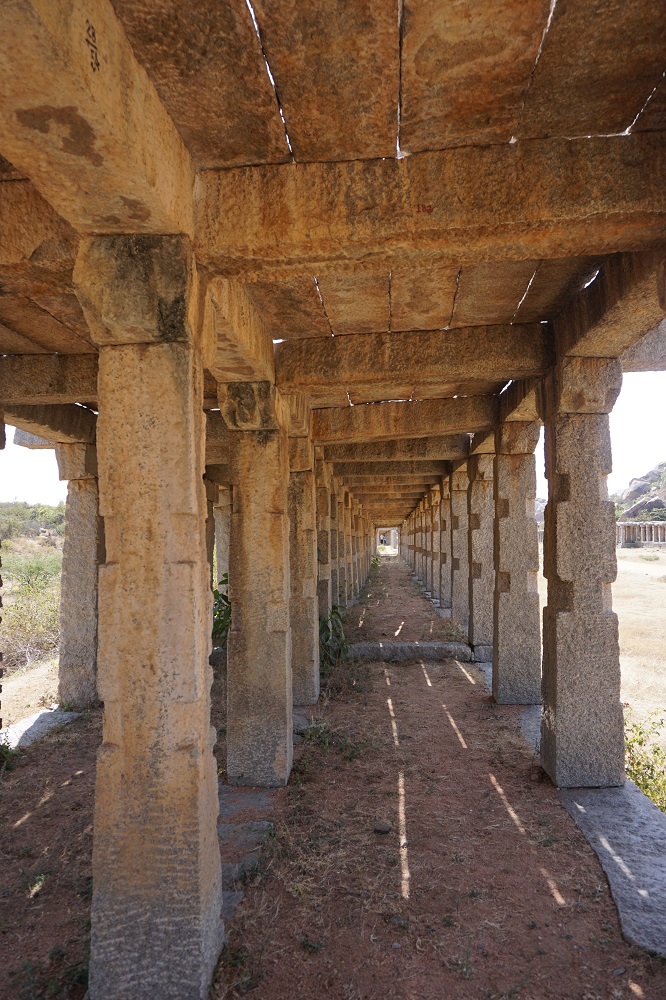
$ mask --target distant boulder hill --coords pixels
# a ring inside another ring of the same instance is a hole
[[[613,497],[621,511],[618,520],[629,521],[656,511],[663,511],[666,517],[666,461],[660,463],[649,472],[637,478],[632,479],[626,489]],[[536,519],[539,523],[543,522],[546,499],[537,498],[535,502],[535,513]]]
[[[628,487],[620,494],[620,505],[623,509],[618,519],[625,521],[632,520],[656,511],[666,510],[666,461],[660,463],[649,472],[639,477],[631,480]]]

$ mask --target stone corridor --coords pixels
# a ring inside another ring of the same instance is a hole
[[[532,1000],[570,1000],[574,997],[659,997],[666,994],[666,971],[663,964],[622,940],[616,910],[597,857],[560,802],[556,790],[540,769],[536,749],[521,736],[519,707],[497,705],[485,687],[483,673],[475,663],[442,662],[368,663],[355,687],[316,711],[304,742],[296,746],[294,773],[286,794],[276,801],[272,818],[276,835],[260,859],[258,874],[244,883],[245,898],[229,926],[230,940],[211,996],[239,996],[250,983],[257,1000],[340,998],[415,1000],[528,997]],[[380,641],[390,626],[404,622],[405,641],[427,640],[433,607],[397,560],[386,560],[371,577],[366,598],[348,612],[349,633],[363,616],[366,641]]]

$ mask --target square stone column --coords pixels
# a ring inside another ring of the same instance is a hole
[[[424,526],[423,543],[424,550],[423,557],[423,580],[426,592],[432,596],[433,577],[432,572],[432,511],[430,495],[427,493],[423,501],[423,522]]]
[[[227,487],[218,487],[218,499],[214,507],[215,537],[215,555],[218,580],[214,583],[219,583],[223,576],[229,572],[230,519],[231,513],[231,490]]]
[[[548,584],[548,602],[543,615],[542,739],[541,754],[543,767],[558,786],[615,786],[624,782],[624,747],[617,616],[612,612],[611,585],[616,576],[615,509],[607,494],[607,476],[611,469],[611,449],[608,416],[622,385],[620,361],[578,357],[563,359],[547,382],[543,400],[546,434],[546,466],[549,494],[545,515],[544,568]]]
[[[339,605],[339,568],[338,545],[338,502],[334,477],[330,475],[330,514],[329,519],[330,527],[329,536],[330,558],[331,596],[331,607]]]
[[[493,607],[494,585],[493,529],[494,515],[493,474],[494,448],[494,435],[476,435],[472,443],[473,452],[468,461],[468,473],[470,481],[468,493],[469,553],[469,641],[473,648],[475,662],[488,662],[492,661],[493,641]]]
[[[216,734],[210,724],[211,599],[205,539],[203,368],[198,348],[196,275],[189,245],[182,237],[104,236],[81,240],[73,278],[99,353],[97,447],[101,515],[104,519],[106,553],[99,575],[98,689],[104,708],[103,742],[98,753],[94,823],[92,923],[89,989],[91,1000],[205,1000],[223,938],[220,857],[216,825],[218,813],[217,766],[212,752]]]
[[[289,493],[290,489],[289,441],[278,410],[279,401],[275,387],[267,383],[220,383],[218,391],[221,412],[230,431],[230,468],[232,495],[229,567],[229,593],[232,609],[227,656],[227,776],[231,784],[278,786],[287,783],[293,761],[292,708],[292,668]],[[314,529],[312,506],[310,529]]]
[[[348,585],[346,534],[345,526],[346,522],[345,515],[345,492],[344,487],[340,484],[337,499],[338,547],[338,606],[343,607],[347,605]]]
[[[88,443],[56,444],[55,448],[60,480],[68,480],[61,582],[58,694],[60,703],[76,709],[90,708],[99,704],[97,689],[98,596],[98,575],[100,563],[104,561],[104,533],[99,511],[96,447]]]
[[[452,605],[451,550],[451,502],[450,475],[442,478],[440,486],[440,511],[439,515],[440,525],[439,541],[440,545],[440,589],[439,593],[440,607],[450,609]]]
[[[421,500],[416,511],[415,536],[415,572],[418,579],[423,581],[423,503]]]
[[[496,454],[494,462],[495,495],[494,550],[495,567],[493,673],[493,696],[499,704],[539,704],[541,699],[541,637],[537,581],[539,564],[538,531],[535,513],[536,479],[534,452],[540,433],[540,422],[504,422],[496,430]]]
[[[290,532],[290,579],[291,597],[290,608],[293,705],[312,705],[319,698],[319,621],[317,597],[317,558],[316,497],[313,447],[307,439],[289,439],[290,455],[290,468],[288,501]],[[307,470],[302,467],[307,464],[311,465]]]
[[[441,542],[440,538],[441,532],[440,510],[441,496],[440,489],[438,485],[430,490],[431,517],[432,521],[431,544],[431,561],[432,571],[431,596],[435,606],[440,606],[441,579]]]
[[[331,509],[330,470],[323,456],[323,448],[315,448],[316,517],[317,547],[317,589],[318,617],[328,618],[332,602],[331,555]]]
[[[214,510],[218,501],[219,491],[218,485],[204,475],[204,485],[206,496],[206,516],[205,529],[207,560],[209,567],[209,574],[213,589],[218,585],[214,579],[213,569],[215,541],[215,517]]]
[[[451,475],[451,541],[452,563],[452,615],[457,621],[464,633],[468,634],[469,624],[469,550],[468,527],[468,500],[467,496],[469,485],[467,461],[455,465]]]
[[[354,595],[354,588],[355,584],[353,567],[352,546],[352,497],[348,490],[344,490],[344,542],[345,564],[346,594],[346,603],[350,604]]]

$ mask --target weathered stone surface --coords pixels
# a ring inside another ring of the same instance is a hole
[[[394,155],[396,142],[399,60],[399,38],[395,5],[388,1],[357,0],[352,6],[341,6],[334,0],[327,0],[306,8],[293,0],[258,0],[254,5],[268,60],[275,78],[296,160],[349,160]]]
[[[386,440],[424,436],[438,436],[449,433],[462,433],[490,428],[496,422],[498,407],[496,398],[487,396],[453,399],[426,400],[414,402],[389,402],[382,405],[363,405],[330,410],[314,410],[313,415],[313,439],[318,443],[362,443],[371,440]]]
[[[229,594],[232,605],[232,623],[228,638],[227,709],[227,772],[230,783],[269,786],[285,785],[290,774],[293,756],[288,494],[289,466],[287,436],[282,430],[237,431],[232,451],[232,502],[229,568]]]
[[[459,459],[465,456],[469,449],[469,437],[465,434],[431,437],[418,437],[413,439],[376,441],[339,445],[333,444],[325,446],[323,453],[327,462],[369,462],[419,460],[434,461]]]
[[[496,453],[503,454],[530,455],[534,453],[540,437],[541,425],[538,420],[531,421],[513,421],[503,422],[498,425],[495,437]]]
[[[97,418],[93,411],[82,406],[66,405],[50,405],[11,405],[5,412],[6,421],[16,427],[50,441],[52,446],[56,443],[91,443],[95,442]]]
[[[239,382],[221,383],[218,387],[218,399],[222,418],[229,430],[261,431],[275,430],[288,427],[289,418],[288,407],[272,383],[265,381],[260,382]]]
[[[553,321],[553,326],[558,356],[572,355],[605,358],[619,357],[664,318],[665,307],[659,300],[657,281],[663,259],[663,252],[653,251],[648,253],[620,253],[605,259],[595,280],[580,292]]]
[[[295,438],[289,437],[289,462],[290,472],[299,472],[312,471],[314,468],[314,449],[311,441],[307,438]]]
[[[210,727],[210,590],[205,546],[204,439],[202,367],[194,350],[184,343],[105,346],[100,355],[100,413],[98,431],[100,506],[105,528],[106,560],[99,573],[98,691],[104,706],[104,734],[97,765],[90,991],[95,998],[204,998],[222,942],[220,860],[215,831],[218,810],[214,734]]]
[[[539,379],[526,379],[513,382],[502,394],[500,398],[500,422],[505,423],[513,420],[530,422],[540,419],[539,404]]]
[[[244,0],[228,0],[223,4],[201,4],[196,0],[112,0],[134,50],[158,90],[160,97],[198,167],[224,166],[286,161],[291,158],[273,89],[266,72],[259,39],[255,31]],[[215,45],[206,44],[213,38]]]
[[[1,122],[4,155],[33,181],[52,206],[80,232],[191,233],[194,166],[152,83],[135,57],[109,0],[63,6],[26,0],[4,10],[0,64]]]
[[[236,281],[219,278],[214,278],[207,283],[202,335],[205,366],[219,382],[274,381],[274,357],[272,339],[260,315],[247,295],[245,288]]]
[[[440,607],[450,609],[452,604],[452,575],[451,571],[452,563],[451,540],[451,506],[450,475],[442,479],[440,489],[440,533],[439,537],[440,553],[440,588],[439,593]]]
[[[316,501],[316,533],[318,618],[328,618],[333,601],[332,576],[332,565],[334,560],[332,546],[331,493],[331,477],[330,466],[323,459],[323,449],[316,449],[315,466]]]
[[[391,302],[391,317],[390,329],[394,331],[428,330],[441,330],[450,324],[459,273],[459,267],[430,267],[426,265],[418,270],[398,266],[391,270],[390,298]]]
[[[493,598],[495,579],[493,559],[493,525],[494,503],[493,480],[493,456],[489,454],[471,456],[468,462],[468,474],[469,478],[468,501],[469,549],[468,553],[469,567],[469,641],[476,653],[477,647],[493,647]]]
[[[558,135],[577,136],[622,133],[631,126],[663,72],[663,52],[660,43],[664,30],[664,11],[648,0],[638,0],[632,4],[610,3],[591,8],[584,0],[571,0],[565,4],[553,7],[552,18],[520,117],[520,124],[515,134],[520,138],[524,136]],[[587,58],[588,52],[596,52],[594,61]]]
[[[630,942],[666,957],[666,816],[629,780],[623,788],[561,790],[560,799],[595,851],[607,877],[620,920],[623,936]]]
[[[181,236],[136,236],[118,235],[90,237],[81,241],[72,278],[94,342],[100,344],[194,342],[197,337],[198,315],[197,275],[189,241]]]
[[[347,476],[362,477],[372,477],[418,475],[425,477],[432,476],[440,476],[446,472],[446,463],[434,461],[406,460],[369,463],[348,461],[333,463],[333,474],[347,480]]]
[[[350,391],[360,386],[378,386],[386,391],[386,399],[396,398],[394,387],[408,385],[421,388],[442,383],[520,379],[545,373],[552,363],[549,333],[543,325],[534,324],[522,326],[470,327],[453,331],[441,331],[361,334],[340,337],[285,341],[276,347],[276,379],[279,387],[313,393],[328,387],[332,380],[342,384]]]
[[[14,435],[14,439],[13,443],[17,446],[25,447],[32,450],[50,450],[54,448],[54,442],[45,439],[29,432],[16,428]]]
[[[620,392],[622,381],[622,368],[619,360],[612,361],[602,358],[589,358],[567,357],[555,369],[554,379],[548,381],[553,385],[559,411],[563,413],[608,413],[612,408]]]
[[[62,479],[68,479],[61,583],[58,688],[59,703],[77,709],[91,708],[98,704],[97,681],[98,584],[99,563],[104,561],[104,529],[99,513],[98,484],[86,466],[93,463],[84,454],[90,446],[80,445],[60,445],[56,450]],[[70,456],[64,463],[60,452],[62,448],[84,451],[77,456]],[[77,476],[71,474],[78,471],[84,474]],[[94,463],[96,475],[96,457]]]
[[[66,444],[60,443],[55,446],[60,481],[97,479],[97,454],[96,449],[93,445],[80,443],[74,444]]]
[[[18,748],[23,749],[42,739],[46,734],[78,718],[79,713],[75,712],[63,711],[55,709],[45,709],[6,727],[0,728],[0,743],[12,749]]]
[[[536,489],[535,461],[533,451],[506,454],[506,426],[521,428],[521,424],[503,425],[497,431],[498,451],[494,464],[495,482],[494,557],[495,575],[493,614],[494,618],[492,691],[496,701],[501,704],[541,704],[541,637],[537,580],[539,565],[538,534],[534,508]]]
[[[467,494],[469,483],[466,462],[454,467],[450,481],[451,521],[451,599],[452,614],[466,634],[469,626],[469,556],[468,533],[469,527]]]
[[[319,629],[317,595],[317,557],[315,477],[313,471],[291,471],[289,478],[288,507],[290,531],[289,566],[291,595],[290,606],[293,701],[295,705],[310,705],[315,703],[319,696]]]
[[[215,525],[215,544],[217,575],[218,579],[214,583],[219,583],[224,575],[229,573],[230,516],[231,512],[231,489],[222,487],[218,489],[218,501],[213,510]]]
[[[323,305],[334,336],[361,334],[367,334],[388,329],[390,324],[390,295],[389,272],[386,270],[378,273],[324,274],[317,279]],[[332,342],[332,337],[326,343]],[[278,357],[280,349],[278,345]]]
[[[548,0],[531,0],[527,3],[497,6],[488,0],[469,4],[451,4],[443,0],[423,5],[411,0],[406,0],[404,11],[401,126],[400,133],[401,148],[411,152],[448,146],[507,142],[515,134],[521,107],[526,95],[548,13]]]
[[[546,471],[549,484],[549,498],[545,513],[544,572],[548,582],[548,603],[543,613],[542,764],[557,785],[568,787],[618,785],[624,782],[624,750],[617,618],[611,609],[611,584],[616,575],[615,534],[615,509],[607,497],[606,476],[612,468],[608,416],[601,411],[604,395],[610,409],[615,395],[596,392],[597,412],[589,412],[589,399],[581,386],[597,379],[602,387],[617,386],[618,361],[607,361],[607,372],[600,371],[599,359],[583,361],[573,370],[580,381],[580,394],[570,392],[573,382],[565,383],[563,398],[569,410],[578,397],[584,412],[563,412],[557,407],[558,397],[553,392],[546,416]]]
[[[91,355],[58,355],[38,356],[15,355],[0,357],[0,397],[5,407],[15,405],[60,404],[97,402],[98,358]]]
[[[495,261],[461,267],[457,293],[450,323],[451,328],[462,327],[514,323],[519,304],[526,292],[538,268],[538,261],[529,260]]]
[[[311,338],[315,336],[331,336],[331,327],[323,308],[313,275],[306,275],[285,281],[254,281],[245,285],[246,293],[259,311],[272,340],[287,340],[302,337]]]
[[[620,358],[623,372],[658,371],[666,371],[666,320],[662,320],[657,326],[624,352]]]
[[[23,274],[26,264],[41,262],[42,266],[47,268],[54,263],[54,251],[59,272],[73,267],[78,239],[74,230],[51,206],[29,180],[15,181],[0,184],[0,267],[5,279],[14,273],[14,266],[21,265]]]
[[[415,660],[438,661],[449,659],[456,659],[462,662],[471,662],[472,654],[469,646],[463,643],[447,642],[365,642],[350,644],[350,657],[377,662],[402,662]]]
[[[261,167],[260,171],[212,171],[199,174],[196,229],[197,258],[221,274],[262,272],[262,276],[341,272],[344,262],[362,262],[364,269],[481,262],[490,259],[517,260],[611,252],[645,248],[664,237],[663,143],[657,134],[643,133],[630,136],[543,140],[419,153],[403,159],[391,158],[348,163],[319,163]]]

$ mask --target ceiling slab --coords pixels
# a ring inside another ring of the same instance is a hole
[[[488,0],[476,0],[472,3],[447,0],[405,0],[403,18],[402,64],[401,149],[410,152],[442,148],[449,146],[508,142],[515,131],[549,13],[549,0],[510,0],[501,4]]]
[[[389,325],[389,273],[381,274],[325,275],[318,278],[324,308],[333,332],[335,336],[370,333],[387,330]]]
[[[458,289],[450,325],[454,327],[476,325],[511,323],[537,267],[537,262],[530,260],[521,261],[502,261],[461,268]]]
[[[442,329],[450,324],[459,273],[458,267],[425,268],[417,270],[398,267],[391,272],[390,295],[390,329],[397,332],[406,330],[427,329]]]
[[[273,339],[295,339],[319,336],[331,336],[331,328],[324,312],[315,282],[314,277],[305,276],[281,282],[254,282],[246,285],[246,292],[261,314],[264,323]]]

